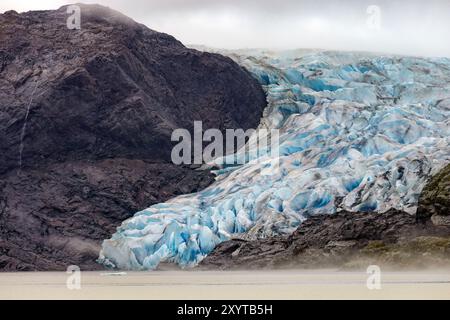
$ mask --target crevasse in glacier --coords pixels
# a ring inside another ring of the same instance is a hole
[[[354,211],[385,211],[390,208],[396,208],[414,214],[419,195],[427,179],[450,161],[450,59],[438,59],[371,55],[367,54],[312,51],[294,51],[275,53],[253,50],[229,54],[255,76],[264,87],[268,98],[268,106],[261,121],[260,128],[278,128],[280,132],[280,155],[278,167],[274,169],[269,155],[262,153],[263,161],[254,160],[244,165],[225,168],[217,171],[217,181],[202,192],[178,197],[144,210],[122,223],[110,240],[104,241],[99,260],[105,265],[123,269],[146,270],[155,268],[162,262],[173,262],[183,267],[196,265],[219,243],[235,236],[251,238],[291,234],[308,216],[321,213],[330,214],[343,209]]]

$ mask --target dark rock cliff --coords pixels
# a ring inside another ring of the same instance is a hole
[[[67,13],[64,7],[56,11],[29,12],[24,14],[6,13],[0,16],[0,105],[0,173],[16,168],[22,161],[22,167],[34,167],[52,162],[60,162],[70,159],[140,158],[169,160],[170,154],[170,135],[175,128],[191,128],[194,120],[202,120],[205,128],[248,128],[257,126],[265,104],[265,97],[261,87],[248,73],[230,59],[219,55],[188,49],[171,36],[153,31],[112,10],[99,6],[81,5],[82,30],[69,30],[66,26]],[[23,148],[20,160],[21,142]]]
[[[194,192],[210,184],[213,178],[210,173],[173,165],[170,161],[172,131],[177,128],[191,129],[195,120],[202,120],[204,128],[249,128],[257,126],[266,103],[263,90],[248,72],[228,58],[187,48],[171,36],[151,30],[115,11],[96,5],[81,5],[81,30],[68,30],[66,7],[53,11],[37,11],[18,14],[12,11],[0,15],[0,270],[60,270],[73,263],[89,269],[97,267],[95,263],[101,241],[109,237],[119,223],[137,211],[157,202],[164,201],[178,194]]]

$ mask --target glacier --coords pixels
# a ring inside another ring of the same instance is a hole
[[[201,192],[177,197],[164,203],[153,205],[123,222],[112,237],[103,242],[99,262],[109,267],[132,270],[153,270],[161,263],[175,263],[182,267],[194,267],[219,243],[234,238],[251,239],[290,234],[309,216],[317,214],[332,214],[343,209],[354,212],[383,211],[394,208],[415,214],[420,193],[428,178],[450,161],[450,59],[409,57],[365,53],[310,50],[298,50],[279,52],[260,50],[242,50],[233,52],[223,52],[246,68],[259,80],[267,95],[268,105],[258,128],[279,129],[279,158],[276,166],[268,153],[262,152],[245,164],[237,166],[224,166],[217,170],[216,182]]]

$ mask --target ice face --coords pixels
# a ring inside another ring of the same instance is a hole
[[[254,51],[249,54],[242,52],[231,56],[249,70],[265,88],[269,102],[259,128],[276,128],[280,130],[280,159],[277,167],[268,154],[261,153],[258,158],[244,165],[224,168],[217,171],[217,181],[205,190],[195,194],[181,196],[141,211],[121,225],[111,239],[104,241],[99,260],[108,266],[124,269],[143,270],[155,269],[161,262],[175,263],[183,267],[194,266],[220,243],[233,237],[255,238],[290,234],[309,216],[317,214],[332,214],[339,210],[360,211],[384,211],[395,208],[414,214],[417,206],[419,195],[427,179],[450,161],[450,60],[379,56],[367,54],[328,52],[285,52],[276,54]]]

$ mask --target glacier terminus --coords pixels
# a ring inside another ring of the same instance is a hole
[[[409,57],[365,53],[312,50],[299,50],[276,52],[261,50],[242,50],[225,53],[249,70],[259,81],[266,91],[268,104],[258,128],[279,129],[279,159],[275,168],[269,153],[259,152],[258,157],[238,166],[224,166],[216,171],[216,182],[201,192],[180,196],[137,213],[122,224],[112,238],[104,241],[99,261],[109,267],[131,270],[149,270],[157,268],[160,263],[175,263],[182,267],[191,267],[197,264],[221,242],[237,237],[252,239],[291,234],[310,216],[317,214],[332,214],[344,209],[355,212],[386,211],[392,208],[415,214],[419,196],[428,178],[439,171],[450,159],[450,59]]]

